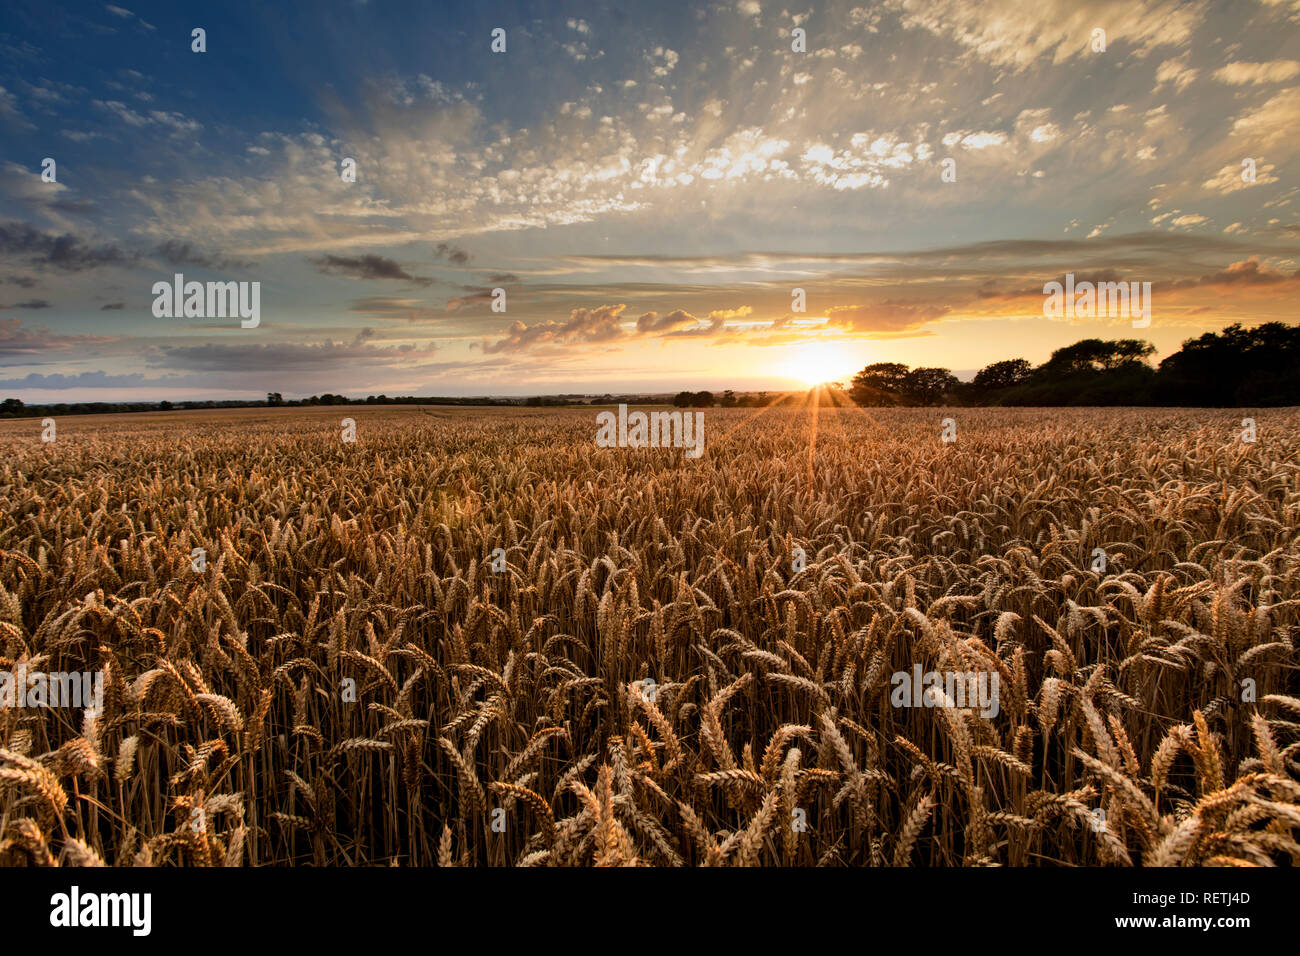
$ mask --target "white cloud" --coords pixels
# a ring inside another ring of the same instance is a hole
[[[1228,85],[1257,85],[1284,82],[1300,75],[1300,62],[1293,60],[1277,60],[1266,62],[1231,62],[1213,72],[1213,78]]]

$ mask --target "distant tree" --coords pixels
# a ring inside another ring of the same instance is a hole
[[[159,409],[164,411],[168,411],[173,410],[174,406],[172,402],[164,400],[159,403]]]
[[[13,415],[20,414],[24,408],[24,403],[17,398],[8,398],[0,403],[0,414]]]
[[[715,401],[713,393],[707,390],[694,393],[692,405],[695,407],[713,407]]]
[[[278,406],[283,405],[283,398],[281,393],[277,392],[267,392],[267,404],[270,406]]]
[[[737,399],[735,393],[731,390],[724,390],[721,400],[721,405],[724,407],[733,407],[737,405]]]
[[[941,404],[945,395],[960,385],[960,381],[947,369],[937,368],[918,368],[906,373],[903,394],[908,400],[921,405]]]
[[[676,394],[673,399],[673,405],[676,407],[690,407],[694,400],[694,393],[687,391],[683,391]]]
[[[1029,361],[1023,358],[999,361],[989,365],[977,372],[971,384],[978,391],[989,391],[1014,387],[1027,381],[1032,373],[1032,367]]]

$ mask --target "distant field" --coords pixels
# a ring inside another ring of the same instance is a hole
[[[102,711],[13,705],[0,710],[0,864],[305,865],[1148,865],[1300,864],[1300,409],[707,409],[702,458],[674,449],[597,448],[596,409],[329,406],[59,417],[50,443],[39,420],[0,421],[0,673],[102,673]],[[1257,441],[1243,441],[1242,418],[1253,418]],[[343,442],[343,418],[355,421],[355,442]]]

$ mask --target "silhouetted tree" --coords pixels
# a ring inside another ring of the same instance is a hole
[[[1270,321],[1248,330],[1236,323],[1216,333],[1210,332],[1184,342],[1181,349],[1161,362],[1155,390],[1155,399],[1164,404],[1205,405],[1283,405],[1300,404],[1300,377],[1295,373],[1300,366],[1300,327]]]
[[[1022,358],[996,362],[987,366],[976,373],[971,384],[978,391],[989,391],[1008,388],[1023,384],[1028,380],[1032,372],[1032,364],[1027,360]]]
[[[1046,364],[1037,370],[1045,376],[1071,374],[1080,372],[1113,370],[1129,363],[1138,362],[1153,354],[1155,350],[1152,344],[1137,339],[1109,340],[1094,339],[1082,340],[1074,344],[1054,351]]]
[[[868,366],[854,376],[849,394],[856,404],[874,406],[896,404],[900,401],[907,384],[908,367],[900,363],[876,363]]]
[[[917,368],[907,373],[904,379],[903,395],[905,399],[916,404],[925,405],[940,404],[946,395],[961,383],[949,370],[940,368]]]

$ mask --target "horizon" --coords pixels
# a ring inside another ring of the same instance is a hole
[[[519,3],[420,5],[343,2],[265,10],[244,2],[195,15],[159,2],[47,6],[22,0],[0,39],[0,122],[8,147],[0,161],[0,394],[31,404],[154,401],[251,401],[270,393],[470,397],[801,390],[883,361],[952,369],[964,381],[995,360],[1024,358],[1036,365],[1078,339],[1143,337],[1163,360],[1187,339],[1236,323],[1295,322],[1300,275],[1300,225],[1293,212],[1300,104],[1300,15],[1284,4],[1052,3],[819,4],[797,9],[759,0],[614,12]],[[1142,316],[1047,314],[1046,285],[1069,280],[1147,284]],[[181,275],[186,283],[244,283],[259,296],[256,317],[175,318],[155,288]]]

